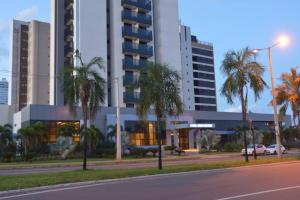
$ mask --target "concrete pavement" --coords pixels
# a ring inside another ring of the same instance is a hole
[[[2,196],[0,200],[6,199],[19,200],[53,200],[62,199],[79,200],[86,199],[93,200],[104,199],[117,200],[121,199],[140,200],[140,199],[147,200],[159,199],[186,200],[228,200],[235,199],[248,200],[257,199],[268,200],[279,199],[298,200],[300,195],[300,169],[300,162],[289,163],[254,166],[234,168],[218,170],[211,170],[176,174],[157,176],[152,176],[130,180],[117,181],[73,187],[61,187],[56,189],[36,191],[30,193]]]

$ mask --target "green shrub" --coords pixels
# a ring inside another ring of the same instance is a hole
[[[165,146],[164,149],[166,151],[170,151],[170,154],[173,155],[174,153],[175,148],[176,150],[176,146],[172,145],[174,146]]]
[[[153,157],[156,157],[156,155],[158,152],[158,148],[151,148],[147,150],[153,154]]]
[[[147,153],[150,152],[149,149],[139,148],[135,147],[137,148],[132,148],[130,151],[130,155],[133,155],[141,157],[146,157]]]
[[[38,156],[37,155],[35,152],[30,152],[26,153],[24,157],[25,157],[25,161],[31,161],[29,162],[33,161],[34,158]]]
[[[200,148],[199,153],[209,153],[210,151],[206,149],[201,149]]]
[[[238,143],[226,143],[224,146],[224,151],[227,152],[239,152],[243,149],[243,145]]]
[[[178,156],[180,156],[184,153],[186,152],[180,148],[176,148],[178,149],[175,149],[175,153],[176,152]]]
[[[106,142],[104,143],[98,144],[96,148],[96,154],[101,157],[111,157],[115,156],[116,151],[115,148],[115,143],[110,142]]]
[[[0,157],[2,162],[11,162],[15,157],[15,152],[9,151],[5,151],[4,153],[3,151]]]

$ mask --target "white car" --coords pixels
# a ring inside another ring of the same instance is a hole
[[[264,156],[267,152],[267,148],[264,145],[260,144],[256,144],[255,147],[256,152],[257,156],[259,154],[264,154]],[[254,151],[254,146],[255,145],[251,144],[247,146],[247,154],[249,155],[253,155]],[[244,155],[245,155],[245,149],[242,149],[241,154]]]
[[[267,147],[267,153],[270,154],[277,154],[277,151],[276,144],[273,144]],[[286,148],[285,147],[281,145],[281,152],[284,153],[286,152]]]

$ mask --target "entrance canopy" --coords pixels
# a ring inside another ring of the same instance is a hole
[[[167,130],[186,129],[213,129],[215,128],[215,124],[205,123],[206,124],[193,123],[191,124],[173,124],[167,127]]]

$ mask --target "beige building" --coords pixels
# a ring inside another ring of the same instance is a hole
[[[10,59],[10,72],[11,70],[9,85],[8,105],[11,105],[14,113],[18,112],[27,105],[32,104],[49,104],[49,100],[50,64],[50,24],[37,21],[26,22],[14,20],[12,25]]]
[[[32,21],[29,26],[28,53],[28,71],[27,94],[27,105],[32,104],[38,104],[45,105],[49,104],[49,91],[50,75],[49,77],[50,69],[50,60],[49,56],[50,50],[50,25],[47,23],[35,21]]]

